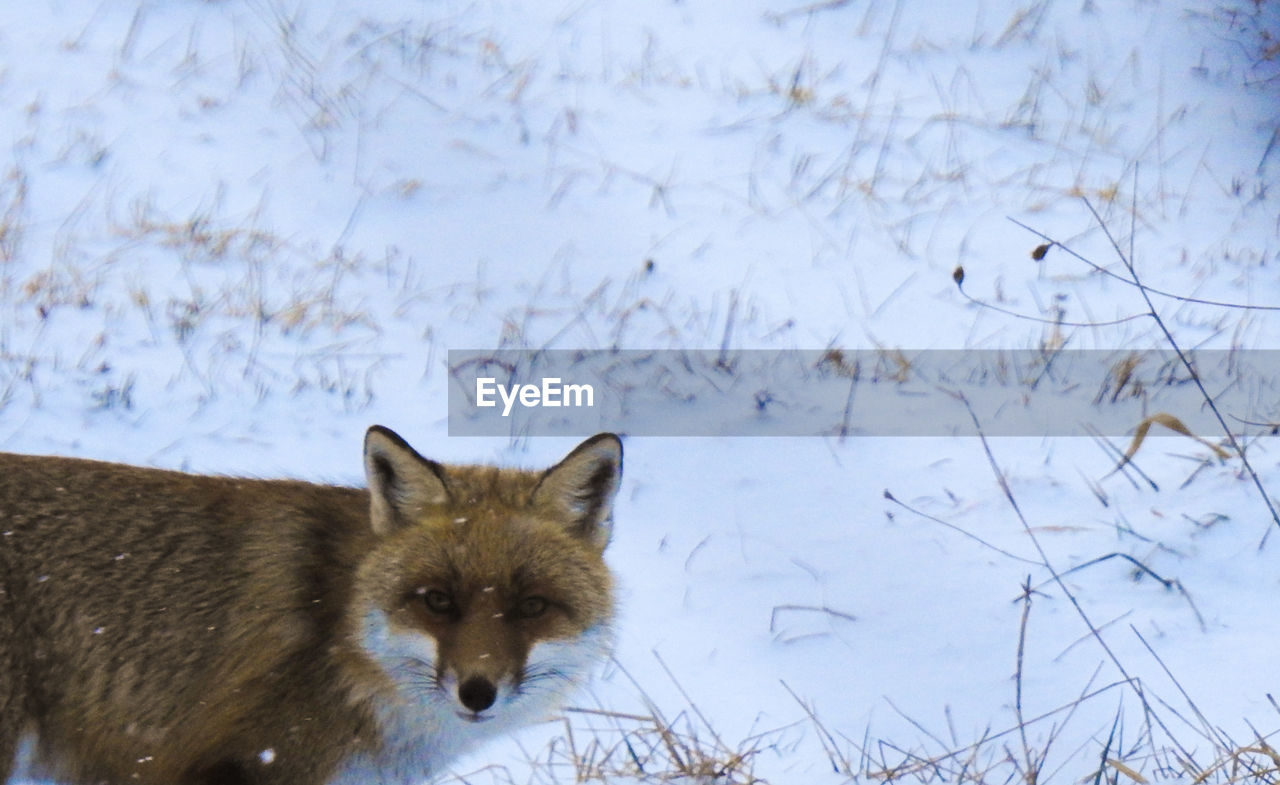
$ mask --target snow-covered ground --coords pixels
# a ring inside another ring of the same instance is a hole
[[[983,0],[945,4],[790,0],[525,0],[54,0],[0,5],[0,448],[226,473],[360,483],[360,440],[368,423],[388,424],[435,460],[548,464],[572,445],[573,439],[448,437],[449,349],[1168,349],[1137,289],[1088,265],[1127,274],[1091,207],[1151,288],[1246,309],[1153,295],[1163,321],[1182,348],[1280,349],[1280,109],[1279,6],[1247,0]],[[1038,768],[1042,781],[1239,776],[1221,757],[1280,727],[1273,686],[1279,536],[1258,547],[1276,521],[1242,462],[1182,436],[1147,440],[1126,472],[1094,439],[1028,435],[981,441],[972,437],[630,438],[612,562],[624,587],[619,651],[565,723],[554,723],[485,749],[456,767],[466,782],[576,782],[566,760],[590,758],[593,738],[619,770],[633,760],[618,734],[655,710],[722,760],[750,752],[724,782],[817,783],[883,779],[1008,782]],[[1262,486],[1280,496],[1280,458],[1264,427],[1231,421]],[[1278,423],[1280,404],[1263,396],[1252,416]]]

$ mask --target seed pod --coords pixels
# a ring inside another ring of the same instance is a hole
[[[958,287],[963,285],[963,283],[965,274],[962,266],[957,266],[954,270],[952,276]]]
[[[1043,243],[1035,248],[1031,253],[1031,258],[1036,261],[1040,261],[1044,259],[1052,243]]]

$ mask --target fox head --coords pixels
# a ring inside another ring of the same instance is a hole
[[[417,724],[496,722],[499,727],[527,721],[551,709],[558,698],[608,651],[613,604],[611,576],[601,556],[610,538],[612,502],[621,478],[622,447],[618,437],[604,433],[586,440],[555,466],[542,472],[480,467],[447,467],[422,457],[392,431],[375,425],[365,437],[365,462],[370,498],[370,518],[377,540],[357,573],[356,608],[359,645],[390,684],[400,707],[417,713]]]

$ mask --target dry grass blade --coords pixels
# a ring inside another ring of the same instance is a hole
[[[24,228],[23,217],[27,202],[28,188],[26,174],[14,168],[0,185],[0,263],[6,263],[14,260],[18,253]]]
[[[1112,758],[1107,758],[1106,763],[1113,768],[1133,781],[1141,785],[1145,785],[1149,781],[1132,768],[1117,760]]]
[[[852,622],[858,621],[855,615],[824,606],[817,606],[793,604],[783,604],[773,607],[770,618],[770,633],[778,634],[778,626],[777,622],[780,612],[789,611],[797,611],[822,613],[832,617]]]
[[[1129,470],[1133,471],[1146,482],[1153,491],[1159,491],[1159,485],[1139,467],[1129,459],[1125,457],[1123,452],[1095,427],[1091,425],[1086,425],[1086,429],[1103,452],[1119,461],[1117,468],[1101,479],[1105,479],[1119,470],[1135,489],[1139,487],[1138,482],[1129,476]]]
[[[1130,462],[1144,442],[1153,424],[1162,426],[1168,429],[1193,439],[1212,450],[1219,459],[1227,460],[1231,457],[1227,451],[1190,431],[1182,421],[1171,414],[1160,412],[1151,415],[1143,419],[1136,428],[1134,436],[1121,461],[1111,473],[1118,471]]]

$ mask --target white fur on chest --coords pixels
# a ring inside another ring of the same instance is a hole
[[[462,725],[460,721],[448,721],[432,714],[426,711],[403,710],[389,713],[382,722],[383,744],[381,752],[376,758],[362,754],[350,760],[331,781],[331,785],[420,785],[440,776],[454,758],[470,750],[494,734],[485,727],[488,723]]]

